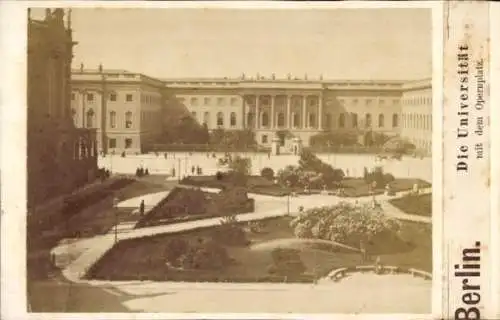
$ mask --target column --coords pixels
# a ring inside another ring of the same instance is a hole
[[[318,97],[318,129],[321,130],[323,129],[322,125],[323,109],[323,101],[321,93]]]
[[[260,104],[259,97],[257,94],[255,97],[255,114],[256,112],[255,118],[256,116],[255,123],[256,129],[260,129],[261,120],[260,118],[261,114],[260,109]]]
[[[82,122],[82,128],[85,128],[86,112],[86,91],[79,91],[80,96],[81,94],[82,104],[81,113],[82,119],[81,124]]]
[[[246,120],[247,120],[245,104],[246,104],[245,96],[242,96],[242,127],[244,130],[247,126]]]
[[[285,124],[287,129],[290,129],[291,127],[291,96],[287,95],[286,98],[287,102],[286,117],[286,122]]]
[[[270,128],[273,129],[275,128],[275,98],[277,98],[273,95],[271,95],[271,110],[270,125],[271,123]]]
[[[308,127],[307,118],[307,106],[306,104],[307,100],[307,96],[303,96],[302,114],[302,128],[304,129]]]

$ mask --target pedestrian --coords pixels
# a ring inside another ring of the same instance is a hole
[[[172,172],[172,177],[175,177],[176,172],[174,167],[173,169],[172,167],[171,174]]]
[[[144,200],[141,200],[139,211],[140,211],[140,215],[143,216],[145,211],[145,205]]]
[[[193,166],[192,165],[191,170],[193,176],[195,174],[195,170],[196,170],[195,166]]]
[[[362,261],[363,263],[367,261],[367,257],[365,244],[363,240],[360,240],[360,249]]]

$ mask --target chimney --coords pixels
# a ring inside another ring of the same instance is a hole
[[[99,64],[98,71],[99,69],[99,73],[102,73],[103,72],[103,68],[102,64],[103,63]]]
[[[273,72],[272,76],[272,80],[275,80],[276,78],[275,74]]]
[[[256,78],[258,80],[260,80],[261,76],[260,78],[260,73],[257,73]]]
[[[80,63],[80,72],[83,73],[84,69],[84,64],[82,63]]]
[[[72,9],[68,9],[67,18],[67,29],[71,30],[69,29],[71,29],[71,21],[72,23],[71,19]]]
[[[323,80],[323,76],[324,75],[320,74],[320,80]]]
[[[307,72],[304,76],[304,80],[307,80],[308,78]]]
[[[292,76],[289,72],[287,75],[287,79],[290,80],[292,79]]]
[[[241,79],[243,79],[244,81],[245,77],[245,73],[242,73]]]

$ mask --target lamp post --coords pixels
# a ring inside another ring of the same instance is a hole
[[[288,190],[287,195],[288,193],[287,198],[287,215],[290,215],[290,202],[291,192],[291,187],[290,189],[291,184],[290,181],[286,181],[287,188]]]
[[[117,210],[118,198],[114,198],[113,201],[113,209],[115,217],[114,237],[114,243],[116,244],[118,240],[117,232],[118,220],[118,214]]]

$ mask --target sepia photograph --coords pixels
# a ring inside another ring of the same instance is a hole
[[[26,291],[28,312],[322,314],[430,314],[432,310],[433,266],[433,124],[433,87],[433,8],[412,6],[348,7],[332,3],[319,8],[255,7],[222,6],[214,7],[33,7],[27,10],[27,152]]]

